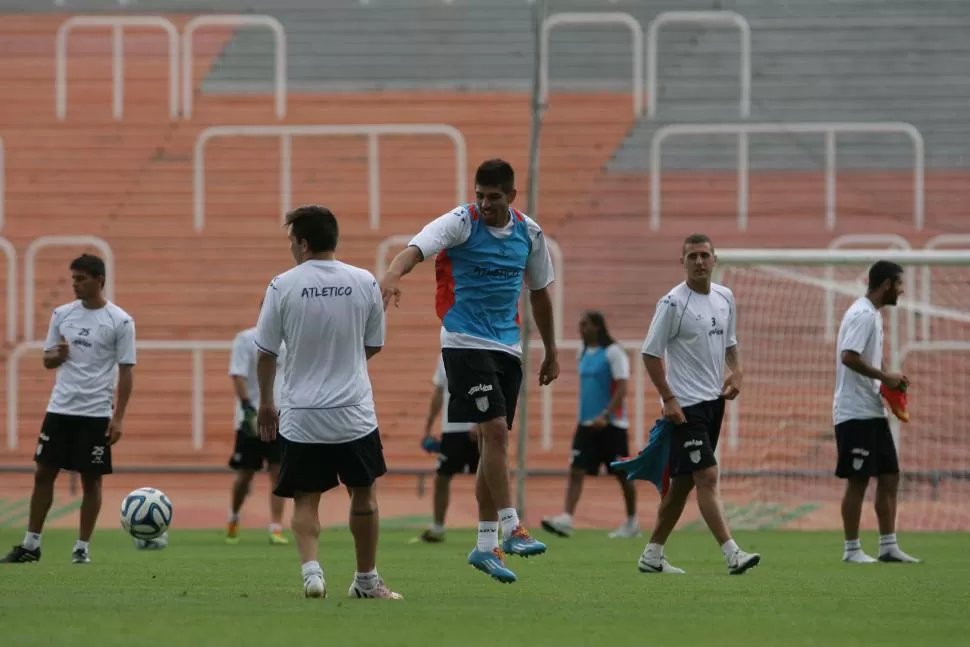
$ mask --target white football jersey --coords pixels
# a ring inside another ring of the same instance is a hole
[[[255,344],[256,328],[252,327],[238,333],[234,339],[231,352],[229,374],[245,380],[249,399],[254,407],[259,407],[259,390],[256,370],[257,350]],[[285,345],[282,345],[278,358],[277,372],[274,384],[274,402],[279,405],[283,381],[282,367],[285,360]],[[241,403],[237,402],[235,407],[234,428],[239,429],[244,416]]]
[[[63,336],[70,348],[67,359],[56,371],[55,384],[50,397],[47,412],[88,417],[108,418],[112,417],[118,365],[134,365],[136,361],[136,345],[135,324],[133,318],[118,306],[110,302],[98,309],[86,309],[79,299],[54,309],[44,346],[45,351],[55,349]]]
[[[836,381],[833,400],[833,423],[837,425],[848,420],[882,418],[887,417],[879,392],[879,381],[860,374],[842,364],[841,355],[843,351],[852,351],[859,354],[869,365],[877,369],[882,369],[883,339],[883,323],[881,314],[868,298],[861,297],[846,311],[840,326],[836,351]]]
[[[259,350],[278,356],[283,343],[288,350],[283,365],[283,384],[280,400],[280,434],[291,441],[305,443],[345,443],[369,434],[377,428],[377,418],[364,347],[380,348],[384,345],[385,321],[382,296],[377,281],[369,271],[337,261],[309,260],[274,278],[267,289],[257,325],[255,344]]]
[[[723,285],[712,283],[709,294],[694,293],[684,281],[659,300],[641,354],[664,360],[668,385],[682,407],[719,399],[722,395],[726,350],[737,344],[736,331],[736,306],[733,293]]]

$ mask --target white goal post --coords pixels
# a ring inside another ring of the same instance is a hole
[[[867,287],[861,280],[870,265],[880,259],[896,262],[914,276],[930,267],[941,288],[934,285],[933,303],[926,303],[920,294],[903,293],[896,306],[883,308],[885,367],[904,372],[911,381],[909,396],[910,422],[902,424],[889,414],[901,466],[900,524],[908,529],[970,530],[970,347],[970,302],[966,298],[966,284],[954,279],[970,270],[970,250],[719,249],[715,280],[732,289],[737,301],[739,347],[745,374],[742,395],[729,406],[719,448],[726,499],[745,506],[753,501],[796,504],[809,511],[799,528],[837,528],[842,483],[834,477],[836,454],[831,410],[837,357],[835,342],[826,336],[826,302],[834,296],[837,321],[854,300],[864,295]],[[922,338],[908,314],[913,311],[934,330],[932,343]]]

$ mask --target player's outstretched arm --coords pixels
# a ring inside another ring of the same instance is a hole
[[[396,307],[399,303],[401,292],[399,285],[401,278],[412,270],[419,263],[445,250],[461,244],[469,238],[471,231],[471,221],[467,208],[459,207],[430,222],[410,241],[406,249],[396,256],[380,281],[380,285],[384,309],[393,301]]]
[[[399,286],[401,278],[413,270],[416,265],[424,260],[424,255],[418,247],[411,245],[394,257],[388,269],[380,281],[380,286],[384,309],[393,301],[396,307],[399,303],[401,292]]]

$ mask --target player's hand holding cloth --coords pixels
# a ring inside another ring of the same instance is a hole
[[[248,399],[241,401],[241,406],[243,413],[242,429],[246,435],[253,437],[258,437],[257,411],[250,401]]]
[[[880,394],[885,400],[891,411],[900,421],[905,423],[910,420],[910,414],[908,411],[907,381],[900,381],[896,387],[890,387],[883,383],[880,386]]]
[[[669,464],[670,444],[670,437],[673,426],[671,422],[665,419],[659,419],[649,433],[649,440],[647,445],[636,457],[623,459],[609,463],[610,467],[618,472],[625,472],[627,480],[647,480],[654,484],[662,496],[666,495],[670,482]]]

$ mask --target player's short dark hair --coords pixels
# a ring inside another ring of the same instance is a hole
[[[339,234],[337,220],[334,214],[326,207],[318,205],[304,205],[291,211],[286,215],[285,224],[291,227],[291,233],[296,240],[306,242],[309,249],[312,253],[335,251]]]
[[[681,249],[686,249],[687,246],[692,245],[697,245],[706,243],[710,245],[712,252],[714,251],[714,244],[710,237],[705,234],[699,233],[694,233],[685,238]]]
[[[475,175],[475,184],[481,186],[496,186],[501,188],[504,193],[509,193],[513,190],[515,185],[514,179],[514,171],[511,165],[507,162],[501,159],[493,159],[483,162],[478,168]]]
[[[98,256],[91,254],[82,254],[71,262],[69,269],[72,271],[78,271],[86,273],[94,278],[100,277],[104,278],[106,274],[105,262]]]
[[[868,292],[876,291],[886,280],[892,281],[903,274],[904,271],[902,266],[894,262],[883,260],[879,260],[870,267],[868,274]]]

